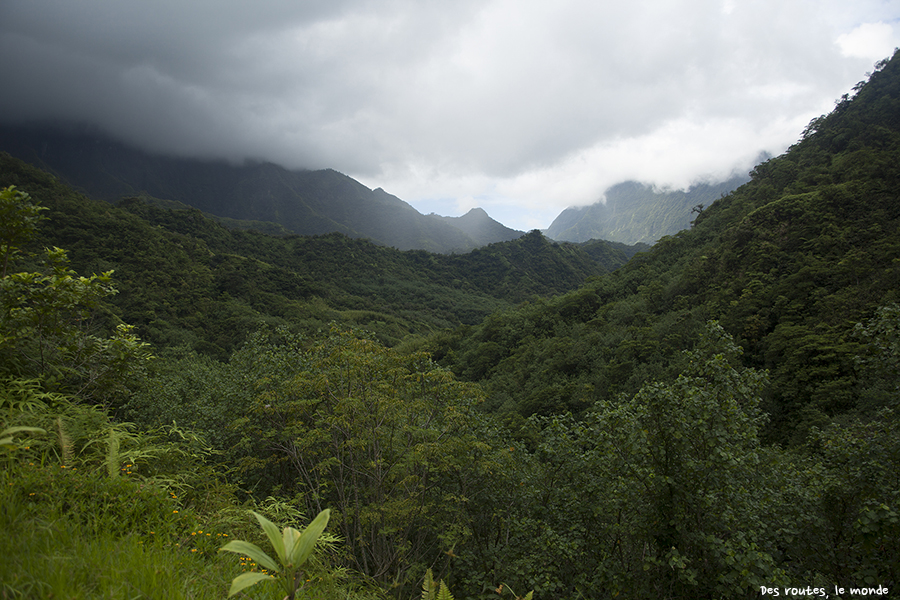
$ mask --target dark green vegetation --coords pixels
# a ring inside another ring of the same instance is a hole
[[[65,128],[49,126],[13,127],[0,127],[0,149],[48,171],[93,198],[113,202],[124,196],[148,196],[195,207],[222,219],[231,226],[250,227],[265,231],[285,231],[306,236],[336,232],[401,249],[422,249],[434,252],[466,251],[495,242],[510,241],[524,233],[507,228],[479,210],[458,218],[423,215],[408,204],[381,189],[371,190],[354,180],[333,170],[291,171],[270,163],[246,163],[242,165],[167,157],[145,153],[84,128]]]
[[[240,345],[245,335],[263,323],[287,326],[296,331],[316,331],[333,321],[365,326],[391,346],[410,334],[423,335],[443,328],[476,323],[493,310],[512,305],[534,295],[554,294],[578,287],[587,277],[602,274],[627,262],[626,248],[605,245],[590,255],[574,245],[551,243],[535,231],[514,241],[493,244],[461,255],[440,255],[419,251],[401,251],[339,234],[273,237],[254,231],[230,230],[193,208],[169,209],[135,198],[124,199],[115,208],[104,202],[89,200],[55,181],[52,177],[13,158],[0,153],[0,186],[16,185],[45,206],[48,219],[33,247],[58,246],[67,249],[78,272],[102,272],[114,270],[118,294],[110,300],[118,317],[135,326],[141,337],[157,346],[184,345],[221,358]]]
[[[216,555],[204,532],[253,539],[243,507],[252,508],[283,527],[331,508],[328,534],[297,597],[418,597],[423,578],[444,580],[457,598],[487,598],[534,589],[534,598],[756,598],[766,588],[820,588],[835,599],[834,587],[896,590],[900,580],[900,176],[900,56],[883,64],[830,114],[813,122],[790,152],[757,166],[750,182],[704,209],[691,229],[665,239],[612,273],[592,276],[580,287],[550,275],[565,263],[575,274],[586,250],[570,245],[553,246],[536,233],[463,256],[394,251],[340,236],[281,238],[226,230],[195,211],[171,211],[131,199],[118,208],[94,204],[9,159],[3,176],[49,208],[43,212],[10,190],[0,249],[11,259],[0,288],[4,530],[3,593],[15,599],[72,588],[76,597],[124,595],[92,585],[83,573],[125,566],[102,585],[124,585],[130,597],[223,595],[239,566]],[[418,277],[407,293],[432,289],[412,308],[379,303],[367,289],[384,276],[383,294],[407,277]],[[65,242],[84,277],[75,275],[60,253],[22,242],[40,233]],[[180,564],[170,577],[184,591],[156,591],[157,571],[165,559]],[[153,340],[156,359],[119,317]],[[439,292],[487,305],[439,303]],[[75,568],[55,571],[56,557],[76,557]],[[296,258],[302,248],[327,249],[308,256],[309,271]],[[273,598],[263,583],[247,592]],[[355,318],[366,309],[378,318]]]
[[[602,239],[631,244],[641,243],[652,244],[664,236],[671,235],[688,228],[699,210],[732,191],[748,180],[744,175],[716,184],[701,183],[693,185],[686,191],[661,191],[633,181],[617,184],[605,192],[606,201],[583,207],[566,209],[559,215],[545,232],[551,239],[579,242],[595,239]]]

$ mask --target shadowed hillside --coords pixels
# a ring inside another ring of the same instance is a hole
[[[523,233],[504,227],[482,212],[477,218],[444,219],[423,215],[405,202],[381,189],[371,190],[349,177],[330,169],[314,171],[291,171],[270,163],[246,163],[241,165],[153,155],[124,145],[96,132],[48,127],[4,127],[0,128],[0,149],[51,172],[92,198],[114,203],[123,197],[143,195],[182,203],[223,218],[230,225],[243,225],[232,221],[271,222],[294,234],[313,235],[337,232],[401,249],[422,249],[434,252],[466,251],[489,243],[513,239]]]

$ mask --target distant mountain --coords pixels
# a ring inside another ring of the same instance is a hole
[[[523,232],[509,228],[494,220],[482,208],[474,208],[461,217],[445,217],[434,214],[427,215],[448,224],[462,231],[479,246],[483,246],[500,241],[508,241],[516,239],[522,236]]]
[[[700,204],[708,206],[723,195],[729,193],[748,181],[750,176],[737,176],[717,184],[696,184],[686,191],[660,191],[650,186],[631,181],[618,184],[608,189],[605,194],[606,200],[587,206],[567,209],[559,215],[545,232],[548,237],[562,241],[583,242],[592,239],[601,239],[629,244],[643,243],[652,244],[665,235],[671,235],[689,227],[692,219],[692,209]]]
[[[400,249],[422,249],[434,252],[466,251],[489,243],[514,239],[524,234],[504,227],[481,211],[454,219],[421,214],[409,204],[381,189],[372,190],[335,170],[291,171],[270,163],[246,163],[241,165],[153,155],[122,144],[98,133],[82,129],[41,126],[18,127],[0,126],[0,149],[47,171],[93,198],[114,202],[124,197],[145,196],[179,202],[221,218],[225,225],[241,227],[254,221],[268,231],[286,230],[291,233],[310,235],[338,232]]]

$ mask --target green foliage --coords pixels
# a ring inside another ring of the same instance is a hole
[[[279,535],[277,527],[270,521],[258,513],[252,512],[266,534],[278,558],[278,563],[256,545],[242,540],[232,540],[220,550],[245,555],[267,570],[267,572],[250,572],[242,574],[233,580],[229,593],[229,597],[234,595],[249,587],[266,580],[275,579],[284,590],[289,600],[293,600],[303,584],[303,566],[312,553],[317,541],[327,525],[331,512],[326,508],[317,516],[303,532],[287,526]]]
[[[858,412],[862,415],[872,414],[884,406],[897,410],[900,399],[900,336],[900,306],[893,304],[878,309],[873,317],[865,323],[858,323],[852,332],[864,344],[857,359],[857,365],[860,371],[860,384],[862,389]]]
[[[46,430],[37,427],[21,426],[16,426],[12,427],[8,427],[0,431],[0,447],[2,447],[9,452],[13,452],[20,447],[15,443],[15,439],[21,434],[26,433],[32,434],[39,433],[46,433]]]
[[[443,581],[437,582],[434,581],[431,569],[428,569],[423,580],[421,600],[454,600],[447,587]]]
[[[33,506],[40,506],[47,513],[74,521],[89,535],[109,534],[126,535],[133,532],[151,531],[175,535],[185,524],[176,519],[177,505],[164,488],[129,477],[108,477],[103,471],[84,467],[75,467],[48,463],[45,467],[25,465],[10,471],[9,475],[15,478],[15,501],[24,501]]]
[[[824,476],[819,482],[819,496],[815,514],[819,517],[800,532],[801,536],[790,551],[803,559],[806,564],[835,580],[851,580],[860,585],[878,584],[885,581],[897,582],[900,577],[900,517],[900,424],[895,413],[889,409],[884,409],[865,422],[853,421],[844,425],[833,424],[822,430],[814,429],[808,446],[825,468]],[[820,550],[814,553],[808,550],[814,547]]]
[[[138,426],[148,429],[166,426],[174,422],[200,435],[219,453],[225,453],[235,445],[240,435],[229,427],[235,417],[243,412],[252,399],[253,373],[248,371],[252,367],[258,369],[269,367],[270,363],[251,365],[242,362],[236,354],[230,363],[224,363],[193,351],[179,349],[168,353],[152,364],[145,378],[135,381],[133,394],[117,413],[119,418],[135,422]],[[250,340],[258,338],[255,333]]]
[[[423,580],[421,600],[455,600],[443,580],[435,583],[431,569],[428,569]],[[520,597],[514,594],[515,600],[532,600],[533,592],[529,592],[525,597]],[[502,595],[505,587],[502,583],[496,590],[497,594]]]
[[[119,324],[109,338],[99,335],[92,321],[103,299],[116,293],[111,284],[111,271],[88,277],[79,276],[69,265],[66,251],[55,248],[46,250],[37,271],[7,272],[5,264],[0,284],[0,376],[22,378],[42,378],[57,389],[100,403],[108,403],[127,390],[126,378],[135,376],[151,356],[146,344],[142,343],[127,325]],[[19,246],[35,235],[38,210],[26,194],[12,192],[11,186],[3,194],[3,210],[10,221],[20,224],[6,232],[3,249],[7,258],[21,252]]]
[[[185,525],[182,513],[172,513],[174,504],[163,491],[121,478],[111,479],[100,474],[49,466],[41,468],[24,466],[0,471],[0,500],[4,509],[0,512],[0,550],[5,558],[0,563],[0,596],[17,599],[59,597],[82,599],[135,597],[211,599],[222,597],[228,580],[234,573],[232,565],[212,563],[178,544]]]
[[[495,309],[519,302],[536,294],[552,294],[573,289],[586,279],[625,263],[624,254],[604,258],[602,265],[575,245],[551,243],[538,234],[485,247],[467,254],[437,255],[422,251],[401,251],[339,234],[274,237],[257,232],[228,230],[195,209],[162,207],[129,197],[115,207],[78,196],[45,174],[6,155],[0,155],[0,183],[17,185],[48,208],[49,226],[42,230],[41,244],[69,248],[75,270],[104,272],[115,269],[118,294],[106,300],[119,315],[157,348],[185,346],[223,360],[242,343],[246,335],[265,323],[311,334],[336,321],[374,331],[382,342],[393,346],[409,335],[420,336],[463,323],[474,324]]]
[[[758,431],[763,417],[759,410],[759,397],[766,375],[742,368],[737,361],[740,351],[718,324],[712,323],[696,351],[688,352],[689,366],[672,384],[649,383],[628,402],[600,404],[588,419],[609,476],[618,480],[611,496],[631,526],[630,544],[639,544],[626,550],[634,562],[610,580],[611,586],[626,586],[640,570],[650,573],[654,593],[662,597],[682,597],[695,588],[698,595],[721,594],[753,597],[761,584],[779,577],[773,558],[763,550],[764,531],[757,519],[759,502],[772,491],[758,476],[760,465]],[[640,561],[634,560],[641,545],[647,550]]]
[[[0,255],[2,262],[2,269],[0,269],[0,277],[5,277],[7,273],[10,259],[14,257],[21,252],[21,247],[35,236],[39,222],[46,217],[40,212],[47,209],[31,202],[28,194],[18,190],[13,185],[0,190]]]
[[[370,577],[405,585],[409,570],[438,555],[441,548],[440,528],[452,528],[458,518],[456,505],[441,498],[441,478],[451,467],[461,446],[456,441],[456,433],[463,426],[471,404],[480,398],[478,389],[459,383],[421,354],[402,355],[374,341],[336,328],[330,335],[293,359],[291,372],[273,371],[258,382],[259,395],[253,402],[251,414],[238,423],[247,445],[256,448],[242,463],[250,481],[267,475],[269,485],[277,485],[282,495],[301,495],[310,513],[332,506],[335,523],[345,542],[349,565]]]
[[[784,572],[770,552],[773,540],[769,528],[776,528],[782,516],[764,508],[781,491],[771,483],[758,432],[764,418],[758,406],[766,375],[739,365],[740,350],[716,323],[711,323],[695,350],[686,353],[683,373],[668,382],[650,382],[634,395],[596,404],[581,420],[562,416],[531,419],[539,434],[534,453],[508,450],[517,460],[497,480],[494,489],[512,489],[509,498],[501,496],[506,518],[492,522],[493,538],[506,541],[491,548],[468,548],[481,554],[481,561],[498,561],[511,584],[533,589],[538,596],[559,598],[627,595],[640,598],[754,597],[762,583],[787,580]],[[486,511],[494,497],[479,508]]]

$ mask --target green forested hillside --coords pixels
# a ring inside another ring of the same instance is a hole
[[[900,584],[900,154],[900,53],[808,128],[791,150],[756,167],[750,182],[703,210],[691,229],[661,240],[613,272],[585,277],[601,261],[624,260],[634,249],[549,243],[539,232],[461,256],[400,252],[338,235],[281,238],[226,229],[195,210],[170,210],[131,198],[118,207],[93,202],[5,155],[0,184],[0,505],[0,593],[9,598],[75,597],[219,598],[247,582],[250,598],[506,598],[525,599],[620,598],[661,599],[799,597],[892,597]],[[284,548],[306,524],[324,513],[330,521],[314,546],[303,543],[303,577],[297,577]],[[231,538],[244,557],[217,551]]]
[[[119,292],[111,301],[120,318],[136,326],[143,338],[161,347],[183,344],[223,358],[261,323],[282,324],[299,331],[315,331],[335,321],[364,326],[377,333],[383,341],[393,345],[409,334],[422,334],[463,323],[475,324],[490,312],[536,295],[548,295],[574,289],[588,277],[601,274],[626,262],[624,253],[611,251],[602,263],[573,245],[550,243],[536,231],[518,240],[493,244],[466,254],[438,255],[420,251],[401,251],[339,234],[316,236],[270,236],[251,230],[231,230],[204,216],[198,209],[166,209],[155,203],[135,198],[125,199],[116,207],[78,195],[46,174],[7,155],[0,155],[0,186],[15,185],[46,206],[48,219],[34,244],[66,248],[76,269],[85,272],[115,271]]]

